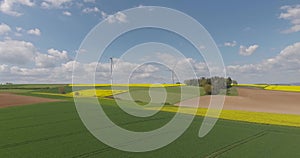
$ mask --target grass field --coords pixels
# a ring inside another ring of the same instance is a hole
[[[72,102],[63,102],[52,104],[46,103],[26,106],[5,108],[0,110],[1,129],[0,157],[154,157],[202,157],[206,156],[237,157],[259,157],[263,155],[274,157],[296,157],[300,156],[298,151],[300,138],[300,129],[296,128],[257,124],[234,121],[223,120],[219,120],[217,124],[211,133],[205,137],[200,139],[197,135],[203,117],[196,117],[191,126],[178,140],[163,148],[155,151],[143,153],[133,153],[123,152],[109,147],[98,141],[85,129],[78,116]],[[162,126],[172,118],[174,113],[162,112],[150,118],[142,118],[130,117],[122,112],[115,104],[113,100],[101,100],[106,112],[114,122],[124,128],[141,131],[147,131]]]
[[[80,97],[105,97],[114,95],[127,92],[126,90],[115,90],[99,89],[84,89],[86,90],[81,90],[64,94],[54,93],[33,92],[33,94],[51,95],[62,96],[67,97],[71,97],[75,96]]]
[[[152,96],[155,97],[164,97],[162,96],[166,93],[167,94],[165,103],[172,104],[179,102],[181,100],[183,100],[199,96],[200,95],[205,95],[203,88],[198,87],[194,87],[185,86],[181,87],[172,87],[162,88],[158,87],[152,90],[155,92],[153,93],[159,96]],[[150,102],[151,99],[149,95],[149,87],[131,87],[128,93],[122,93],[118,95],[116,95],[116,97],[124,100],[130,100],[130,95],[135,101],[139,102],[143,102],[147,103]],[[181,97],[181,91],[185,93],[186,94]]]
[[[1,124],[0,131],[0,157],[20,157],[24,158],[43,157],[144,157],[299,157],[300,128],[284,126],[252,123],[222,119],[219,119],[216,125],[210,133],[202,139],[198,137],[199,129],[203,120],[203,116],[196,116],[190,127],[187,130],[179,139],[165,147],[154,151],[142,153],[133,153],[120,151],[107,146],[100,142],[89,133],[82,123],[76,111],[73,99],[69,97],[40,94],[36,94],[32,92],[48,92],[58,93],[57,89],[60,85],[44,89],[20,89],[13,89],[25,95],[40,96],[51,98],[63,99],[63,102],[53,103],[42,103],[16,107],[0,108],[0,120]],[[159,128],[171,120],[174,115],[174,112],[162,111],[153,116],[145,118],[134,117],[127,114],[118,107],[113,99],[98,98],[105,111],[116,124],[127,129],[137,131],[147,131]],[[134,98],[146,101],[150,98],[144,98],[148,88],[134,87],[129,90],[133,93]],[[167,88],[168,96],[167,100],[172,100],[178,98],[179,89],[175,87]],[[175,108],[171,105],[167,105],[166,108]],[[103,89],[109,89],[109,87],[103,87]],[[69,87],[64,88],[69,90]],[[196,89],[201,92],[201,89]]]

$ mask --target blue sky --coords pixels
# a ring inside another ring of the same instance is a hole
[[[107,18],[116,23],[126,22],[126,17],[122,11],[133,7],[146,6],[162,6],[178,10],[192,17],[204,26],[214,39],[223,57],[228,75],[242,83],[288,83],[299,82],[300,74],[300,2],[295,0],[253,1],[241,1],[237,0],[219,1],[214,0],[208,1],[181,1],[167,0],[161,1],[155,0],[151,1],[135,0],[128,1],[118,0],[31,0],[0,0],[0,83],[10,82],[19,83],[49,83],[71,82],[71,72],[75,57],[81,43],[85,37],[98,23]],[[98,67],[101,71],[99,82],[106,82],[109,77],[109,57],[113,56],[117,60],[123,52],[137,44],[145,42],[162,42],[173,46],[183,52],[196,69],[198,76],[205,76],[206,72],[199,71],[206,69],[201,58],[190,44],[175,34],[157,29],[143,29],[130,32],[119,37],[104,54],[100,61],[102,65]],[[158,71],[162,72],[161,66],[149,65],[154,70],[143,70],[140,79],[148,78]],[[155,79],[155,82],[171,82],[162,75],[160,79]],[[127,63],[128,67],[122,67],[126,69],[133,68],[136,63]],[[91,64],[81,65],[87,69]]]

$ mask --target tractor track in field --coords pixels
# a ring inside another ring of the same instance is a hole
[[[268,131],[273,133],[284,134],[296,135],[300,135],[300,133],[296,132],[287,131],[281,130],[269,129]]]
[[[73,119],[68,119],[56,121],[42,123],[31,125],[22,126],[16,127],[5,129],[5,131],[15,130],[27,128],[39,127],[53,124],[63,123],[68,121],[72,121],[79,120],[79,118],[71,118]]]
[[[60,111],[53,114],[52,112],[50,113],[37,113],[33,115],[32,114],[30,115],[27,114],[22,116],[16,116],[3,119],[0,118],[0,122],[7,121],[22,119],[34,118],[39,117],[46,117],[50,116],[54,117],[60,115],[74,114],[74,111],[76,114],[76,109],[73,111]],[[12,114],[12,115],[16,112],[14,111],[10,112],[6,112],[5,114],[7,115]],[[0,114],[1,116],[1,112]],[[42,109],[42,106],[41,107]]]
[[[74,156],[71,157],[73,158],[84,158],[89,157],[95,155],[101,154],[108,151],[113,150],[111,147],[107,147],[105,148],[101,148],[103,149],[96,150],[86,153]]]
[[[58,138],[65,137],[78,134],[84,133],[90,131],[84,130],[79,130],[81,131],[67,133],[46,137],[30,140],[28,140],[20,142],[13,143],[7,144],[0,146],[0,149],[12,148],[13,147],[24,145],[32,143],[40,142],[49,140]],[[118,125],[127,125],[139,123],[149,121],[157,120],[161,120],[169,118],[170,117],[159,117],[161,118],[156,118],[144,120],[134,121],[129,122],[120,124]],[[93,130],[99,130],[100,128],[96,129]],[[104,127],[107,128],[111,128],[109,127]]]
[[[23,116],[15,117],[4,119],[0,119],[0,122],[4,121],[8,121],[22,119],[32,118],[41,117],[54,116],[52,117],[59,115],[73,114],[75,112],[65,112],[61,113],[52,115],[54,114],[47,114],[35,115],[31,115]]]
[[[23,116],[15,117],[4,119],[0,119],[0,122],[5,121],[15,120],[20,119],[32,118],[36,116],[29,115],[27,116]]]
[[[237,141],[221,148],[210,154],[204,157],[207,158],[214,158],[218,157],[227,152],[237,147],[242,145],[259,138],[266,135],[267,133],[268,135],[268,130],[263,130],[265,131],[262,131],[250,136]],[[198,156],[193,156],[196,157]]]
[[[24,145],[32,143],[45,141],[53,139],[58,138],[74,135],[82,133],[87,132],[86,130],[81,130],[81,131],[66,133],[67,134],[62,134],[46,137],[37,139],[29,140],[21,142],[7,144],[0,146],[0,149],[3,149],[15,147],[22,145]]]
[[[71,157],[74,158],[84,158],[97,155],[101,154],[105,152],[107,152],[115,149],[111,147],[107,147],[105,148],[100,149],[96,150],[95,150],[91,152],[86,153]],[[127,146],[132,144],[138,141],[144,141],[142,140],[146,138],[140,138],[142,139],[137,139],[130,141],[125,144],[121,144],[117,146]],[[174,132],[175,131],[169,131],[171,132],[159,133],[162,134],[166,134]],[[149,139],[154,136],[148,136],[150,137],[146,137]]]
[[[101,154],[105,152],[107,152],[113,150],[113,148],[111,147],[108,147],[104,148],[96,150],[82,154],[71,157],[74,158],[84,158],[96,155]],[[134,121],[127,123],[120,124],[122,125],[126,125],[138,123],[147,121],[160,120],[164,119],[168,119],[170,117],[159,117],[161,118],[147,119],[149,120]],[[137,141],[138,140],[133,140],[135,141],[128,142],[128,144],[124,144],[123,146],[125,146]],[[107,128],[109,128],[108,126]]]
[[[126,123],[122,123],[119,125],[129,125],[143,122],[152,121],[160,120],[169,119],[169,117],[159,117],[157,118],[153,118],[145,120],[139,120]]]

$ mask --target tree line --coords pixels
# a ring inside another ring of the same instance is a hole
[[[215,76],[215,77],[208,78],[202,77],[201,78],[185,80],[184,83],[189,86],[196,86],[203,87],[207,95],[214,95],[219,94],[223,92],[227,92],[228,89],[232,87],[233,84],[237,84],[237,82],[236,80],[232,80],[229,76],[228,78],[220,77]]]

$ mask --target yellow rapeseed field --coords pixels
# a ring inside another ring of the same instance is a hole
[[[285,91],[300,92],[300,86],[296,86],[282,85],[271,85],[266,87],[263,89],[270,90]]]
[[[94,89],[90,89],[86,90],[82,90],[70,93],[72,96],[76,95],[74,96],[86,97],[90,97],[94,96],[101,97],[111,96],[117,94],[127,92],[126,90],[110,90]]]
[[[230,120],[242,121],[255,123],[270,124],[276,125],[291,126],[300,127],[300,115],[282,114],[269,113],[261,112],[251,112],[247,111],[229,110],[222,110],[221,114],[219,118]],[[160,110],[162,111],[171,112],[177,112],[178,108],[179,107],[164,107]],[[204,108],[198,108],[197,111],[196,115],[201,116],[205,116],[208,109]],[[192,114],[192,112],[196,109],[193,109],[189,107],[183,107],[182,113],[188,114]],[[150,110],[158,110],[155,108],[147,108]]]
[[[299,92],[300,92],[300,86],[296,86],[284,85],[275,85],[259,84],[239,84],[234,86],[243,87],[253,87],[264,88],[265,90],[269,90],[284,91]]]
[[[269,86],[266,84],[238,84],[233,86],[247,87],[254,87],[263,88]]]

